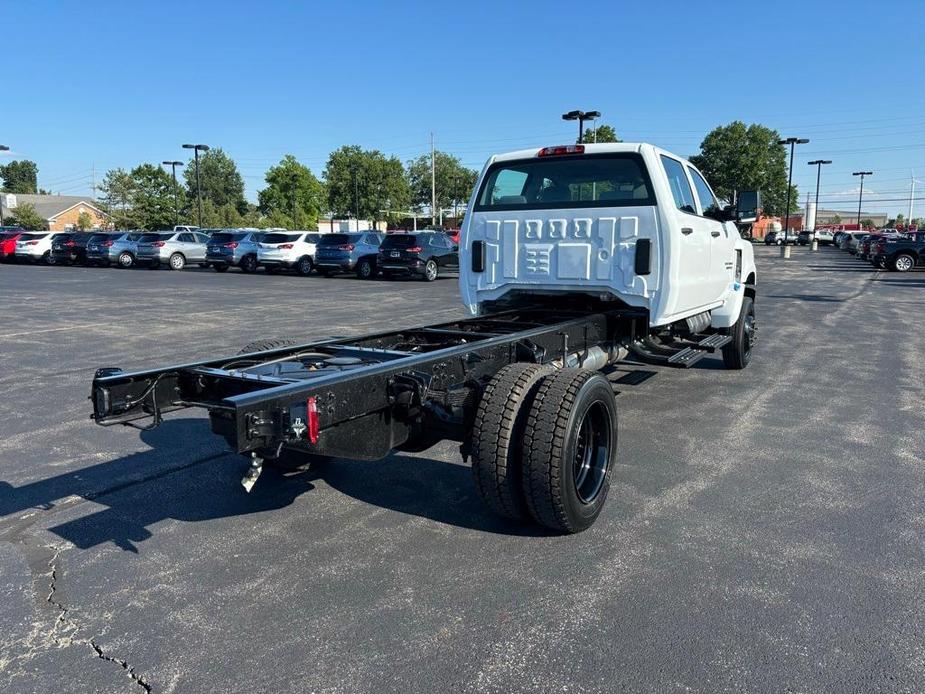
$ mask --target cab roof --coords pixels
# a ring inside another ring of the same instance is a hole
[[[678,156],[649,143],[639,142],[634,143],[628,142],[615,143],[584,144],[584,154],[617,153],[640,153],[645,149],[650,149],[656,152],[663,152],[677,158],[686,159]],[[574,143],[567,142],[541,146],[493,155],[488,163],[513,160],[535,158],[544,147],[574,146]]]

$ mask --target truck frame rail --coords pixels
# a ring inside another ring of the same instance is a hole
[[[318,455],[378,459],[395,449],[422,450],[442,439],[464,441],[483,387],[504,366],[515,361],[579,366],[616,335],[632,335],[646,313],[624,308],[588,312],[587,308],[550,308],[538,306],[433,325],[348,338],[336,338],[150,370],[126,372],[114,367],[98,369],[92,385],[93,420],[102,425],[123,424],[145,429],[157,426],[165,413],[191,407],[208,409],[213,432],[224,436],[234,451],[274,458],[284,447]]]

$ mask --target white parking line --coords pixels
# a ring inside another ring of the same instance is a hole
[[[57,328],[52,328],[28,331],[3,335],[0,335],[0,339],[25,336],[42,333],[80,329],[91,327],[96,324],[83,324],[81,325],[76,325]]]

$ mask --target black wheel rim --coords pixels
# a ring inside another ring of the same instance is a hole
[[[309,274],[311,270],[311,262],[307,259],[303,259],[300,263],[300,272],[303,274]]]
[[[746,315],[744,320],[743,341],[744,354],[747,360],[750,357],[752,349],[757,341],[757,326],[753,306]]]
[[[360,267],[360,274],[364,277],[368,277],[371,273],[371,267],[369,263],[364,261]]]
[[[579,426],[573,465],[573,477],[576,494],[582,504],[592,504],[600,493],[606,477],[611,453],[611,431],[609,414],[604,404],[596,401],[585,413]]]

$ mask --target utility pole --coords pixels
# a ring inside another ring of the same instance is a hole
[[[777,142],[781,145],[790,145],[790,155],[788,181],[785,213],[784,236],[784,242],[781,246],[781,257],[786,258],[790,258],[790,248],[787,242],[789,238],[790,203],[791,199],[792,175],[794,150],[795,144],[804,144],[809,142],[810,139],[790,137]]]
[[[199,167],[199,151],[208,151],[210,147],[204,144],[183,144],[181,148],[194,149],[195,167],[195,175],[197,192],[198,214],[198,226],[202,229],[202,204],[200,180]]]
[[[915,190],[915,186],[916,180],[913,173],[911,176],[911,185],[909,205],[909,212],[908,223],[910,226],[913,217],[913,213]]]
[[[859,199],[857,220],[859,232],[861,229],[861,216],[863,193],[864,178],[874,173],[870,171],[861,171],[857,172],[853,172],[853,176],[860,176],[860,184]]]
[[[432,194],[431,198],[432,206],[432,223],[435,228],[437,225],[436,197],[435,176],[435,154],[434,135],[432,131],[430,135],[431,145],[431,178],[432,188],[431,192]]]
[[[817,181],[815,197],[815,214],[813,227],[813,231],[815,231],[816,223],[816,219],[818,219],[819,213],[819,197],[821,173],[821,166],[824,165],[831,164],[832,160],[815,160],[807,163],[809,164],[817,166]]]
[[[175,225],[179,225],[179,216],[178,193],[176,174],[176,167],[185,165],[180,161],[165,161],[161,164],[171,166],[174,192],[175,212]]]
[[[353,172],[353,177],[355,193],[355,199],[354,212],[356,227],[356,231],[359,231],[359,207],[358,184],[358,176],[356,167],[354,167]],[[349,222],[348,224],[348,231],[349,229]]]
[[[3,197],[0,197],[0,227],[3,223]],[[5,152],[9,151],[9,146],[0,144],[0,152]]]

